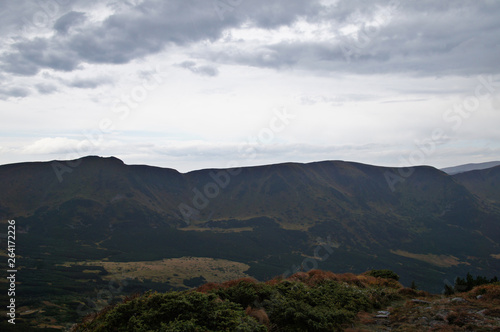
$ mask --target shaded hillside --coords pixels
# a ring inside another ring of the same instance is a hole
[[[14,215],[19,216],[33,215],[36,210],[52,208],[74,199],[91,200],[99,204],[119,204],[123,201],[132,201],[137,205],[156,212],[176,209],[170,203],[173,197],[180,194],[186,185],[183,176],[175,170],[140,166],[126,166],[121,160],[114,158],[85,157],[80,160],[65,162],[27,163],[0,166],[0,180],[3,191],[0,195],[0,204],[3,218]]]
[[[388,171],[396,175],[398,170],[339,161],[305,164],[283,164],[245,168],[232,172],[228,170],[204,170],[181,174],[174,170],[145,166],[129,166],[114,158],[87,157],[75,162],[58,164],[66,165],[79,164],[66,173],[60,174],[62,181],[58,181],[52,163],[29,163],[0,166],[0,177],[3,190],[0,194],[0,203],[3,219],[12,216],[29,216],[39,209],[49,209],[74,200],[88,200],[112,210],[146,210],[161,216],[165,222],[176,223],[179,227],[210,220],[247,219],[258,217],[270,217],[286,228],[308,228],[320,222],[335,219],[342,223],[354,223],[361,218],[382,218],[390,224],[391,220],[400,225],[405,218],[413,218],[416,211],[418,215],[437,216],[444,212],[455,217],[462,217],[464,209],[474,209],[476,202],[469,193],[440,171],[427,167],[418,167],[412,176],[397,184],[393,193],[385,175]],[[469,219],[454,222],[470,223]]]
[[[459,183],[463,185],[472,193],[482,199],[500,206],[500,166],[489,168],[488,169],[471,171],[458,174],[453,176]]]
[[[203,170],[182,174],[174,170],[147,166],[129,166],[115,158],[86,157],[76,161],[58,162],[56,172],[53,163],[28,163],[0,166],[0,211],[2,219],[17,218],[23,222],[18,226],[31,240],[51,246],[50,240],[63,239],[80,242],[95,250],[97,256],[118,260],[151,260],[174,257],[205,255],[244,262],[255,261],[254,255],[262,249],[272,262],[274,256],[296,251],[300,253],[314,247],[317,237],[327,237],[338,247],[336,252],[357,252],[362,257],[365,250],[378,257],[388,255],[387,260],[395,259],[394,252],[400,257],[413,258],[431,254],[453,257],[451,265],[474,264],[470,257],[485,259],[491,254],[499,254],[498,242],[487,240],[500,238],[499,216],[484,203],[497,199],[490,178],[480,175],[465,181],[467,174],[453,178],[431,167],[415,167],[411,176],[403,178],[401,170],[340,161],[332,161],[303,164],[292,163],[228,170]],[[129,247],[132,242],[147,245],[148,250],[133,250]],[[378,260],[355,258],[365,268]],[[396,183],[389,183],[387,173],[400,178]],[[59,182],[57,172],[61,166],[67,172],[59,174]],[[477,174],[494,174],[495,169]],[[227,251],[226,246],[235,246],[236,250]]]

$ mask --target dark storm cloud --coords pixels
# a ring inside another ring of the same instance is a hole
[[[112,83],[112,79],[108,77],[97,77],[95,78],[76,78],[72,80],[65,82],[68,86],[77,88],[90,89],[96,88],[103,85],[110,84]]]
[[[52,42],[43,38],[36,38],[32,40],[27,40],[16,43],[13,47],[14,50],[6,53],[2,58],[2,68],[4,71],[20,75],[24,75],[28,76],[37,74],[43,68],[50,68],[62,71],[70,71],[76,68],[79,64],[78,55],[75,51],[67,48],[59,42]]]
[[[324,8],[320,3],[320,1],[313,0],[309,1],[277,0],[273,1],[263,0],[254,1],[246,0],[239,0],[240,6],[235,6],[235,14],[240,14],[240,17],[251,21],[255,26],[267,29],[271,29],[292,24],[299,18],[305,18],[311,20],[316,20],[321,12]]]
[[[122,64],[160,51],[170,44],[185,45],[202,40],[217,40],[225,29],[239,26],[248,18],[265,27],[274,27],[292,22],[302,15],[309,15],[317,5],[317,1],[276,1],[271,4],[267,1],[242,1],[241,8],[230,7],[222,18],[216,8],[217,1],[160,1],[148,0],[138,5],[116,13],[100,23],[87,26],[77,33],[65,37],[58,34],[47,38],[23,39],[22,35],[0,59],[2,70],[21,75],[34,75],[45,67],[69,72],[82,63],[101,63]],[[59,32],[66,32],[71,25],[83,22],[84,15],[73,11],[61,16],[54,25],[54,29]],[[201,68],[208,74],[213,70],[209,68]],[[245,12],[245,15],[236,15],[236,11]]]
[[[72,11],[62,16],[55,22],[54,26],[54,30],[55,30],[60,33],[63,34],[67,33],[69,29],[73,26],[78,25],[82,23],[86,20],[86,15],[82,12],[78,12]]]
[[[0,87],[0,99],[2,100],[6,100],[12,98],[17,98],[24,97],[28,96],[31,92],[30,89],[22,87]]]
[[[197,74],[201,76],[207,76],[212,77],[217,76],[219,72],[217,68],[215,67],[206,65],[202,66],[196,66],[196,62],[190,61],[186,61],[177,65],[179,66],[179,67],[187,69],[193,73]]]
[[[370,2],[370,6],[362,5],[359,1],[350,2],[340,1],[337,5],[321,11],[320,18],[334,22],[330,40],[286,41],[263,45],[246,52],[235,52],[227,53],[223,51],[211,52],[210,57],[215,61],[259,67],[282,68],[293,67],[324,72],[344,72],[362,74],[407,72],[425,76],[454,75],[471,75],[483,73],[500,73],[500,2],[458,2],[444,1],[394,2],[387,7],[388,2]],[[349,25],[358,27],[358,31],[348,34],[342,33],[342,28]]]
[[[50,94],[55,92],[58,90],[57,86],[56,86],[52,84],[40,83],[41,84],[36,84],[35,87],[40,94]]]
[[[64,14],[71,10],[71,7],[77,4],[87,6],[92,4],[99,0],[49,0],[37,1],[15,0],[1,0],[0,5],[0,32],[3,37],[10,37],[16,39],[20,38],[25,33],[36,32],[52,27],[56,20]]]
[[[89,22],[86,13],[61,6],[53,9],[54,23],[52,27],[57,33],[49,37],[29,38],[19,35],[0,57],[0,69],[18,75],[34,75],[44,68],[70,72],[84,63],[109,64],[122,64],[165,50],[170,45],[189,46],[197,42],[219,40],[225,30],[245,25],[271,30],[283,26],[291,26],[301,18],[311,24],[330,24],[329,38],[303,40],[299,41],[292,38],[267,44],[261,44],[252,49],[228,54],[223,50],[211,50],[198,54],[200,60],[273,68],[295,68],[325,72],[343,72],[363,74],[408,72],[426,76],[445,75],[471,75],[481,73],[498,73],[500,69],[500,2],[494,1],[359,1],[342,0],[332,5],[323,5],[318,1],[283,0],[175,1],[147,0],[137,5],[125,6],[101,22]],[[201,66],[196,68],[197,74],[215,76],[218,72],[215,66]],[[16,6],[10,1],[11,9],[3,5],[0,9],[15,13],[26,12],[26,2]],[[347,26],[358,28],[354,33],[345,33]],[[74,29],[70,27],[83,24],[84,28]]]

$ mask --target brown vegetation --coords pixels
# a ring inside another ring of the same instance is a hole
[[[248,277],[243,277],[245,278],[234,279],[236,280],[230,280],[222,283],[218,283],[210,282],[196,288],[196,291],[204,293],[208,293],[212,290],[222,289],[226,289],[234,286],[240,284],[238,283],[244,282],[254,284],[258,283],[256,279]]]
[[[260,324],[265,325],[269,330],[269,327],[270,321],[268,316],[264,309],[260,308],[261,309],[254,308],[250,308],[252,307],[248,306],[245,311],[246,314],[251,317],[255,318]]]
[[[337,274],[329,271],[315,270],[311,270],[307,272],[298,272],[286,279],[293,281],[299,281],[311,286],[317,285],[322,282],[331,280],[345,283],[363,288],[374,286],[394,288],[402,288],[403,286],[395,280],[382,278],[378,278],[366,275],[356,275],[351,273]],[[274,279],[268,282],[271,283],[278,283],[281,279]]]

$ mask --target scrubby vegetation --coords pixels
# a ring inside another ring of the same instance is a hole
[[[222,283],[208,283],[195,290],[178,292],[156,293],[150,292],[106,309],[97,314],[86,317],[84,322],[75,327],[73,331],[257,331],[326,331],[339,330],[349,326],[356,320],[358,312],[379,309],[402,297],[399,291],[402,287],[397,281],[368,275],[338,274],[316,270],[307,273],[299,272],[286,279],[276,278],[264,283],[260,283],[250,278],[245,278]]]
[[[375,277],[385,278],[389,279],[393,279],[397,281],[399,280],[399,275],[390,270],[384,269],[380,270],[372,270],[367,273],[369,275]]]
[[[152,292],[127,298],[121,303],[84,317],[83,322],[73,327],[72,331],[183,331],[191,332],[222,331],[374,331],[500,331],[500,284],[493,279],[467,277],[462,280],[479,283],[485,280],[490,282],[473,287],[470,291],[451,296],[430,294],[424,291],[403,287],[397,280],[397,275],[389,270],[379,270],[369,271],[361,275],[339,274],[317,270],[299,272],[286,279],[278,277],[266,282],[259,282],[251,278],[243,278],[220,283],[207,283],[193,290],[162,293]]]

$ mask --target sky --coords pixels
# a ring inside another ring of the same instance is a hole
[[[43,0],[35,1],[3,0],[0,6],[0,164],[34,161],[69,160],[89,155],[114,156],[129,164],[145,164],[171,168],[184,172],[198,169],[328,160],[345,160],[384,166],[430,165],[438,168],[476,162],[500,160],[500,1],[458,1],[248,0]]]

